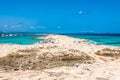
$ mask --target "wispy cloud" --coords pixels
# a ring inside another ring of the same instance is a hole
[[[6,25],[0,26],[4,29],[8,29],[9,27],[9,25],[4,24]]]
[[[58,30],[59,29],[63,28],[61,26],[57,26]]]
[[[0,25],[1,30],[0,31],[30,31],[35,30],[39,31],[47,28],[44,26],[36,26],[24,25],[18,24],[14,25],[10,25],[4,24],[6,25]]]
[[[44,26],[31,26],[28,28],[33,29],[46,29],[46,27]]]
[[[34,29],[34,26],[31,26],[28,28],[33,29]]]
[[[84,13],[81,9],[78,13],[79,14],[83,14]]]
[[[21,30],[19,31],[24,30],[25,27],[21,25],[8,25],[4,24],[6,25],[1,25],[2,32],[3,31],[18,31]]]
[[[36,28],[42,29],[46,29],[46,27],[44,26],[39,26]]]
[[[2,26],[7,27],[9,25],[4,25]]]
[[[88,11],[81,10],[77,13],[81,15],[83,14],[86,14],[87,12]]]

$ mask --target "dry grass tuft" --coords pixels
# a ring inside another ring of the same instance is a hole
[[[118,50],[106,48],[105,49],[97,51],[96,54],[101,56],[112,57],[120,57],[120,50]]]
[[[75,50],[61,51],[59,53],[59,51],[55,53],[50,52],[46,52],[39,54],[37,54],[36,50],[22,50],[20,51],[15,52],[17,53],[12,53],[4,57],[0,58],[0,68],[6,70],[10,70],[8,71],[13,70],[38,70],[43,69],[56,67],[63,66],[72,66],[76,64],[77,63],[81,63],[87,60],[91,60],[92,58],[86,54]],[[57,54],[59,55],[56,55]],[[78,55],[75,55],[76,54]]]

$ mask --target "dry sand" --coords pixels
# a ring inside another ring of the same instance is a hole
[[[4,45],[0,45],[0,80],[119,80],[120,78],[120,47],[116,47],[110,46],[101,45],[89,44],[90,43],[86,40],[82,39],[78,39],[65,36],[61,35],[47,35],[45,38],[45,40],[39,43],[27,46],[17,45],[10,45],[8,44]]]

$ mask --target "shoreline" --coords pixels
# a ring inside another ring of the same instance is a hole
[[[89,40],[86,36],[86,38],[82,37],[77,37],[69,35],[63,35],[61,36],[66,36],[78,39],[82,39],[88,41],[89,41],[90,44],[103,45],[107,46],[120,47],[119,43],[115,42],[115,45],[113,40],[113,43],[112,41],[113,44],[109,44],[99,41],[101,42],[97,41],[94,40],[90,39]],[[26,41],[25,44],[20,42],[23,42],[21,41],[16,43],[12,42],[14,43],[7,42],[9,43],[0,43],[0,45],[2,45],[6,44],[4,45],[8,44],[12,45],[10,44],[15,45],[32,45],[37,43],[41,41],[37,41],[39,40],[44,40],[46,35],[51,35],[49,34],[42,34],[40,38],[37,34],[36,37],[30,39],[38,40],[35,42],[33,44],[33,41],[31,42],[30,43],[28,39],[28,44]],[[56,35],[58,34],[54,34],[52,35]],[[33,36],[32,34],[31,36]],[[82,35],[82,34],[81,33],[81,35]],[[26,35],[25,34],[25,36],[26,36]],[[34,36],[35,36],[35,35],[34,34]],[[11,36],[10,35],[10,37],[11,37]],[[89,37],[89,36],[88,35],[88,37]],[[108,41],[108,43],[109,43],[109,42]]]
[[[25,45],[27,46],[19,45],[0,45],[0,79],[6,78],[11,78],[10,80],[22,79],[27,80],[27,79],[36,80],[40,80],[37,78],[41,78],[41,80],[51,80],[55,79],[60,80],[62,76],[64,78],[62,80],[98,80],[103,78],[105,80],[115,80],[119,79],[120,75],[120,67],[119,69],[120,63],[120,47],[109,46],[103,45],[89,44],[87,40],[83,39],[72,38],[72,37],[61,35],[57,35],[52,34],[45,36],[45,39],[41,42],[31,45]],[[17,75],[17,77],[14,76]],[[107,67],[110,66],[112,67]],[[21,75],[24,74],[26,75]],[[35,76],[30,76],[33,75]],[[55,76],[57,75],[58,77]],[[111,71],[112,69],[112,73]],[[1,77],[2,74],[2,78]]]

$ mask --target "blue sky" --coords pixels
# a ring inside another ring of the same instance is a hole
[[[120,33],[120,0],[0,0],[0,31],[6,31],[4,32],[11,31],[17,31],[36,32],[34,31],[41,32],[68,32],[66,33],[73,32],[100,32],[104,33],[108,32],[115,33]]]

